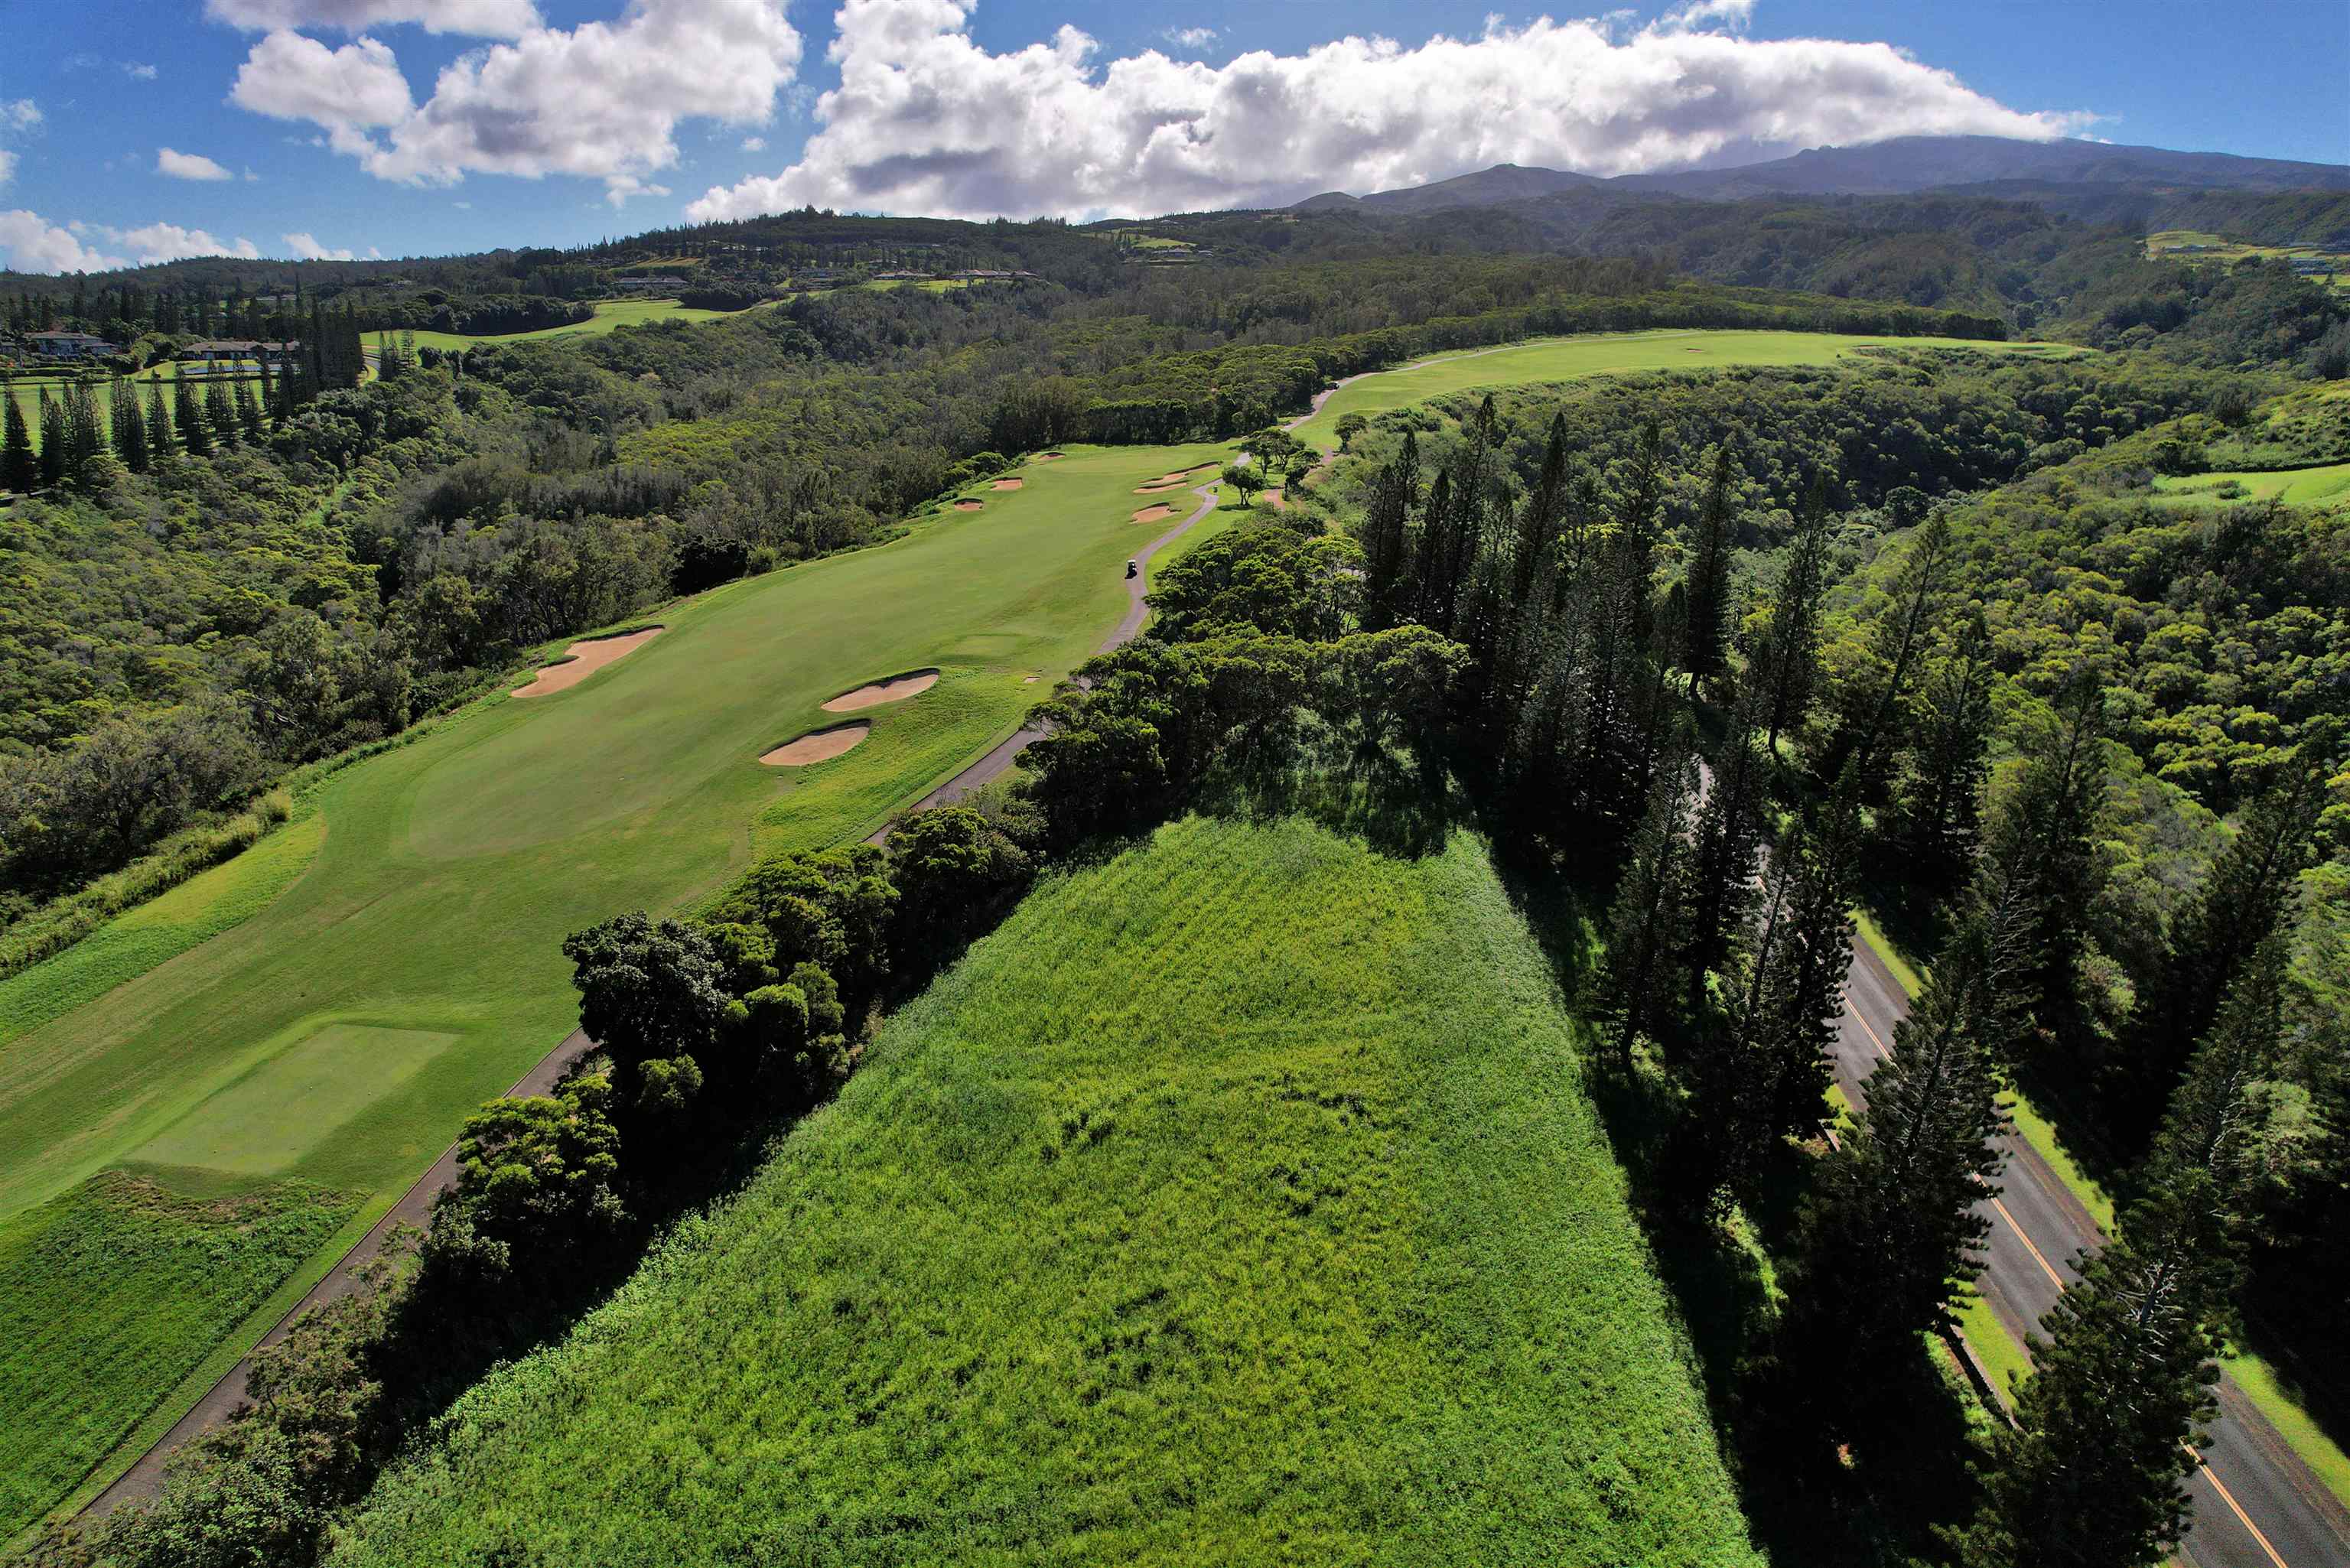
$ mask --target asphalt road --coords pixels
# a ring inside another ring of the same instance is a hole
[[[2199,1452],[2203,1464],[2188,1482],[2196,1514],[2182,1554],[2199,1568],[2350,1568],[2350,1515],[2238,1388],[2223,1378],[2217,1390],[2220,1409]],[[2106,1241],[2093,1219],[2033,1148],[2012,1134],[2002,1144],[2007,1162],[2000,1193],[1984,1203],[1991,1220],[1987,1267],[1977,1286],[2002,1324],[2020,1342],[2077,1276],[2074,1260]],[[1865,1104],[1865,1081],[1887,1051],[1908,1005],[1905,991],[1869,946],[1856,941],[1835,1052],[1835,1080],[1856,1106]]]

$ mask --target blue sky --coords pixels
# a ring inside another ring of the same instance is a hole
[[[1443,2],[1138,0],[1114,6],[1029,0],[854,0],[839,23],[829,0],[6,0],[0,10],[0,260],[43,271],[219,249],[398,255],[581,240],[809,202],[847,210],[1087,216],[1274,201],[1430,179],[1503,160],[1602,171],[1748,161],[1804,145],[1912,130],[2091,135],[2118,141],[2338,162],[2350,161],[2350,8],[2342,0],[2221,6],[2160,0],[1991,0],[1897,6],[1815,0],[1682,0],[1593,18]],[[1394,42],[1343,47],[1348,34]]]

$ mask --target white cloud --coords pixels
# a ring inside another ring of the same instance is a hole
[[[242,179],[247,182],[259,182],[261,177],[252,170],[249,165],[243,169]]]
[[[764,138],[756,135],[743,139],[741,145],[742,151],[755,153],[765,150],[766,144]]]
[[[1650,31],[1660,34],[1666,34],[1704,29],[1711,26],[1733,32],[1743,32],[1751,22],[1756,0],[1686,0],[1683,4],[1670,7],[1661,15]]]
[[[151,64],[128,61],[122,61],[120,66],[126,75],[135,80],[146,81],[156,79],[160,74],[158,67]]]
[[[601,180],[615,204],[632,195],[669,193],[649,177],[679,162],[674,130],[681,119],[699,116],[738,126],[764,123],[800,60],[803,39],[785,18],[782,0],[631,0],[618,22],[588,22],[570,30],[534,27],[512,42],[466,53],[440,71],[430,99],[415,106],[389,47],[369,37],[335,50],[290,32],[274,32],[255,47],[240,73],[234,98],[241,106],[279,118],[309,119],[326,129],[331,144],[379,178],[417,184],[453,184],[472,172],[536,177],[562,174]]]
[[[35,101],[29,99],[22,99],[0,103],[0,128],[17,130],[26,130],[37,127],[43,122],[44,115]]]
[[[230,171],[213,160],[199,154],[181,152],[168,147],[160,147],[158,151],[155,171],[160,174],[190,181],[226,181],[233,178]]]
[[[452,204],[457,210],[469,211],[473,209],[473,203],[468,201],[456,201]]]
[[[16,153],[4,150],[0,150],[0,186],[5,186],[13,177],[17,160]]]
[[[49,224],[29,210],[0,212],[0,252],[9,269],[26,273],[49,274],[113,270],[128,265],[122,259],[87,247],[68,230]]]
[[[1161,36],[1169,41],[1185,48],[1197,49],[1211,42],[1218,36],[1215,28],[1203,26],[1182,28],[1169,28],[1162,30]]]
[[[349,261],[354,259],[354,253],[348,248],[329,248],[323,246],[307,232],[287,233],[282,236],[284,243],[298,259],[318,261]]]
[[[248,30],[264,31],[307,26],[338,29],[353,36],[373,26],[416,22],[431,32],[489,37],[517,37],[541,25],[531,0],[207,0],[205,14],[213,19]]]
[[[98,231],[112,243],[130,247],[137,263],[143,265],[199,256],[234,256],[244,259],[259,259],[260,252],[250,239],[240,236],[233,242],[225,242],[205,231],[159,222],[131,231],[101,226]]]
[[[374,149],[366,130],[400,122],[413,111],[408,86],[389,47],[367,37],[335,49],[293,32],[272,32],[252,48],[233,86],[230,100],[245,109],[277,119],[307,120],[325,127],[337,151],[361,155]]]
[[[1140,213],[1284,202],[1332,187],[1361,192],[1415,184],[1505,161],[1611,174],[1910,134],[1971,133],[2049,140],[2076,122],[2068,116],[2014,112],[1887,45],[1811,39],[1761,42],[1705,26],[1741,19],[1742,8],[1715,2],[1682,7],[1678,23],[1623,34],[1611,21],[1492,23],[1476,38],[1435,37],[1413,48],[1385,38],[1348,36],[1290,57],[1253,50],[1219,69],[1150,51],[1095,66],[1096,41],[1074,26],[1011,54],[987,52],[965,30],[974,0],[845,0],[830,52],[842,81],[816,102],[817,131],[790,169],[711,191],[685,209],[691,220],[729,218],[804,206],[965,216]]]

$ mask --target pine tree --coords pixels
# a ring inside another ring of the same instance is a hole
[[[57,485],[62,482],[68,471],[70,445],[67,417],[63,407],[44,389],[40,392],[38,413],[41,441],[38,461],[38,481],[45,487]]]
[[[1767,699],[1760,715],[1766,752],[1774,755],[1781,733],[1801,727],[1812,703],[1818,675],[1818,632],[1822,601],[1826,586],[1828,521],[1824,481],[1815,485],[1801,516],[1776,583],[1769,626],[1752,662],[1750,676],[1764,684]]]
[[[242,435],[234,407],[226,384],[215,379],[207,386],[204,400],[204,416],[213,439],[220,445],[232,447],[239,443]]]
[[[1705,499],[1700,512],[1687,574],[1687,628],[1681,664],[1691,679],[1693,693],[1724,673],[1729,571],[1731,549],[1731,526],[1732,463],[1730,449],[1726,443],[1716,449]]]
[[[26,417],[13,388],[0,386],[0,403],[5,406],[0,412],[0,488],[19,492],[30,491],[38,482],[40,470]]]
[[[1680,720],[1669,727],[1645,814],[1610,914],[1603,993],[1614,1017],[1615,1044],[1619,1064],[1627,1076],[1632,1072],[1637,1036],[1663,1037],[1674,981],[1673,927],[1689,852],[1689,816],[1698,773],[1687,722]]]
[[[167,458],[175,449],[174,435],[161,381],[149,383],[146,410],[147,441],[151,464]]]
[[[1990,1222],[1979,1206],[2003,1165],[1995,1143],[2008,1127],[1998,1105],[1999,1070],[1982,1037],[1981,1012],[1990,961],[1989,934],[1980,915],[1964,921],[1939,954],[1926,984],[1896,1030],[1889,1054],[1870,1075],[1856,1124],[1825,1161],[1798,1221],[1796,1242],[1784,1281],[1789,1301],[1780,1347],[1798,1387],[1815,1391],[1835,1386],[1836,1397],[1864,1406],[1885,1381],[1880,1371],[1915,1355],[1919,1334],[1955,1328],[1961,1291],[1981,1272]]]
[[[68,385],[63,395],[67,433],[66,472],[68,476],[79,476],[85,465],[106,450],[108,441],[95,392],[89,382],[77,380]]]
[[[235,417],[244,441],[249,444],[259,445],[266,435],[261,404],[255,400],[251,384],[240,379],[235,384],[234,392]]]
[[[1981,836],[1982,792],[1994,720],[1991,700],[1993,671],[1988,659],[1988,634],[1978,614],[1960,631],[1952,651],[1931,665],[1923,680],[1901,758],[1890,812],[1892,836],[1929,886],[1947,885],[1970,862]]]
[[[1707,973],[1721,969],[1729,957],[1732,934],[1742,927],[1753,897],[1752,882],[1760,838],[1759,811],[1770,768],[1760,746],[1758,716],[1769,701],[1766,689],[1758,682],[1743,686],[1706,788],[1696,827],[1689,888],[1689,912],[1683,923],[1683,953],[1693,1011],[1700,1005]]]
[[[134,386],[119,376],[112,381],[109,390],[109,421],[117,454],[131,472],[144,472],[149,465],[147,432]]]
[[[203,412],[193,383],[184,374],[175,379],[173,400],[173,422],[187,453],[192,456],[207,456],[212,449],[210,432],[203,422]]]
[[[1996,1434],[1982,1509],[1964,1542],[1969,1563],[1989,1568],[2143,1568],[2161,1561],[2184,1535],[2192,1508],[2181,1483],[2196,1466],[2189,1449],[2214,1410],[2215,1345],[2205,1326],[2214,1308],[2214,1273],[2199,1250],[2212,1239],[2188,1207],[2159,1194],[2133,1209],[2120,1239],[2080,1262],[2081,1276],[2041,1321],[2045,1336],[2026,1339],[2035,1372],[2017,1394],[2014,1428]]]
[[[1938,511],[1913,532],[1889,592],[1890,605],[1869,627],[1870,651],[1877,671],[1858,732],[1849,739],[1849,753],[1857,759],[1863,782],[1870,780],[1877,751],[1895,726],[1915,667],[1929,641],[1945,597],[1947,579],[1955,561],[1954,539],[1948,515]]]
[[[2308,861],[2316,820],[2325,803],[2327,769],[2314,758],[2301,758],[2282,784],[2254,803],[2212,867],[2196,898],[2173,926],[2168,962],[2132,1017],[2130,1057],[2116,1064],[2113,1092],[2119,1131],[2142,1139],[2169,1097],[2193,1044],[2212,1027],[2223,996],[2251,955],[2279,929],[2300,873]]]

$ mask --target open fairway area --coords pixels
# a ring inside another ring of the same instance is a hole
[[[128,1171],[181,1198],[338,1193],[334,1218],[300,1251],[224,1255],[213,1326],[224,1333],[278,1289],[296,1262],[321,1272],[337,1250],[313,1252],[347,1216],[379,1213],[440,1153],[473,1106],[503,1091],[573,1027],[576,1002],[559,945],[564,935],[627,908],[672,909],[720,886],[759,848],[817,847],[855,839],[1009,732],[1042,689],[1091,651],[1128,606],[1123,563],[1151,531],[1131,524],[1133,484],[1220,448],[1071,449],[972,513],[941,512],[894,543],[730,585],[662,611],[664,632],[573,688],[525,701],[497,696],[320,784],[280,834],[0,987],[0,1221],[61,1200],[65,1216],[95,1211],[90,1193]],[[75,1482],[143,1422],[152,1428],[210,1342],[128,1304],[119,1315],[80,1321],[127,1368],[114,1380],[76,1380],[17,1424],[19,1445],[46,1452],[40,1474]],[[917,696],[861,710],[870,734],[837,761],[785,771],[760,766],[761,753],[835,721],[820,705],[868,681],[920,668],[941,677]],[[0,1321],[70,1296],[49,1271],[68,1251],[51,1244],[0,1269]],[[109,1286],[107,1255],[71,1254],[88,1289],[134,1305],[150,1295],[149,1272],[130,1253]],[[15,1498],[10,1531],[54,1496]]]
[[[723,319],[741,313],[685,306],[675,299],[597,300],[594,317],[586,322],[501,335],[471,335],[420,330],[412,334],[417,346],[454,351],[500,344],[601,335],[624,327],[667,322],[701,322]],[[378,334],[371,331],[363,335],[369,350],[373,348]]]
[[[1594,375],[1668,369],[1715,369],[1742,366],[1817,366],[1830,364],[1864,349],[1930,347],[2065,358],[2082,351],[2064,345],[2002,343],[1936,337],[1877,337],[1795,331],[1661,329],[1550,338],[1439,358],[1357,379],[1338,389],[1295,433],[1302,440],[1326,448],[1336,445],[1336,422],[1349,412],[1373,416],[1417,402],[1479,387],[1565,381]]]
[[[441,1448],[387,1479],[335,1561],[349,1568],[477,1563],[1684,1564],[1724,1568],[1756,1563],[1679,1331],[1580,1075],[1578,1025],[1474,835],[1419,859],[1391,858],[1295,819],[1253,826],[1192,818],[1042,888],[887,1030],[839,1100],[796,1127],[743,1195],[684,1230],[566,1342],[494,1376],[455,1407]]]
[[[2166,499],[2183,504],[2206,505],[2272,499],[2293,505],[2314,505],[2350,501],[2350,462],[2290,470],[2212,472],[2179,477],[2156,478],[2155,490]]]

